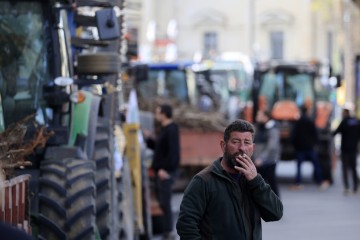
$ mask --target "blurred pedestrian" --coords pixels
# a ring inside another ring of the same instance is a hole
[[[281,148],[280,141],[280,131],[277,122],[271,117],[271,113],[267,111],[260,110],[257,112],[256,119],[257,125],[256,132],[254,142],[256,145],[254,155],[254,162],[256,167],[258,171],[264,179],[271,187],[274,192],[280,197],[276,174],[276,165],[280,157]]]
[[[178,168],[180,160],[180,141],[178,125],[173,120],[172,107],[167,104],[163,104],[155,108],[155,119],[160,125],[160,129],[157,135],[156,139],[146,136],[149,134],[144,134],[146,140],[148,147],[154,150],[153,160],[151,168],[155,171],[155,192],[160,206],[163,213],[161,226],[163,231],[162,233],[163,239],[174,239],[175,237],[173,230],[173,222],[171,202],[172,192],[172,188]]]
[[[358,119],[357,119],[351,115],[351,109],[345,106],[342,111],[342,120],[339,125],[333,133],[333,137],[337,134],[341,134],[341,155],[342,169],[342,173],[344,188],[344,194],[349,194],[350,190],[348,178],[348,171],[352,172],[353,187],[352,189],[353,193],[357,193],[358,189],[358,184],[359,180],[356,168],[357,168],[357,151],[359,136],[359,132],[360,128]]]
[[[213,164],[207,167],[194,176],[184,192],[183,198],[180,207],[179,217],[176,226],[177,232],[181,239],[251,239],[258,240],[262,239],[261,223],[261,219],[267,222],[280,220],[283,214],[283,206],[280,199],[271,188],[257,172],[256,168],[251,158],[254,150],[254,138],[255,130],[252,124],[244,120],[236,120],[225,129],[224,138],[220,141],[220,145],[223,152],[223,156],[214,161]]]
[[[292,142],[295,149],[296,155],[297,165],[297,169],[295,181],[295,185],[291,186],[291,190],[297,190],[303,188],[302,181],[302,177],[301,168],[303,161],[308,160],[312,162],[314,169],[314,175],[315,179],[321,190],[323,190],[329,187],[330,183],[324,180],[323,182],[322,171],[315,148],[318,142],[318,134],[316,126],[314,122],[308,115],[308,110],[305,105],[301,107],[301,115],[299,119],[295,123],[292,130],[291,137]]]

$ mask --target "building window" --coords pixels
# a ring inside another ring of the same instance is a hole
[[[271,49],[271,58],[274,59],[283,59],[283,45],[284,35],[282,31],[275,31],[270,33]]]
[[[215,53],[217,52],[218,38],[218,34],[215,32],[206,32],[204,35],[204,55],[207,57],[211,57]]]

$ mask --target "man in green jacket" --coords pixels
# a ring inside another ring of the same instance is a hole
[[[277,195],[272,191],[270,187],[258,173],[254,164],[251,159],[254,149],[254,142],[253,144],[255,130],[252,124],[244,120],[236,120],[227,127],[224,133],[224,139],[220,141],[220,145],[223,152],[223,156],[215,161],[214,163],[195,175],[186,189],[181,203],[179,217],[176,226],[177,232],[181,239],[188,240],[199,239],[262,240],[261,220],[268,221],[275,221],[280,220],[283,214],[283,206],[281,201]]]

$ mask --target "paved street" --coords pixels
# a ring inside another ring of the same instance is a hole
[[[284,215],[281,221],[269,223],[263,223],[263,239],[266,240],[360,240],[360,194],[354,195],[344,196],[342,192],[342,184],[340,172],[340,164],[338,164],[334,175],[335,184],[325,191],[319,191],[315,185],[311,182],[312,165],[307,162],[303,164],[304,189],[297,191],[293,191],[289,189],[291,182],[296,170],[295,161],[290,162],[281,162],[278,166],[277,173],[280,179],[280,186],[281,196],[284,206]],[[182,195],[181,193],[177,193],[173,198],[173,203],[174,215],[177,216]],[[157,237],[153,239],[161,239]]]
[[[299,191],[293,191],[289,190],[290,180],[295,173],[295,162],[281,163],[278,170],[278,175],[282,178],[281,189],[282,198],[284,206],[284,215],[281,221],[277,222],[263,224],[263,240],[305,240],[356,240],[360,239],[360,195],[355,195],[343,196],[342,180],[340,173],[340,165],[339,163],[334,174],[335,184],[325,191],[319,191],[310,180],[312,171],[312,166],[308,162],[304,167],[305,171],[303,176],[307,176],[307,182],[304,189]]]

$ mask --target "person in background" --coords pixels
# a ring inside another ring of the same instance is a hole
[[[262,239],[262,232],[261,227],[262,219],[267,222],[281,220],[283,213],[283,205],[280,199],[257,171],[255,166],[251,158],[254,150],[254,138],[255,130],[252,124],[244,120],[234,120],[225,130],[223,139],[219,141],[223,156],[214,161],[213,164],[207,167],[194,176],[184,192],[183,198],[181,202],[179,216],[176,226],[177,232],[181,239],[249,239],[258,240]]]
[[[301,166],[303,161],[308,159],[312,162],[314,169],[315,180],[319,186],[320,190],[324,190],[329,187],[329,183],[327,181],[323,181],[322,172],[321,168],[315,148],[318,142],[318,133],[314,122],[308,115],[308,110],[305,105],[301,107],[301,115],[299,119],[295,123],[292,130],[291,136],[292,142],[296,152],[297,168],[295,183],[291,188],[293,190],[298,190],[303,188],[302,181]]]
[[[344,194],[346,195],[350,193],[350,190],[348,178],[348,170],[352,173],[353,188],[352,189],[353,193],[356,194],[358,190],[358,185],[359,179],[356,168],[357,168],[357,150],[359,137],[359,133],[360,129],[359,122],[355,117],[351,116],[351,109],[345,106],[342,111],[342,120],[339,125],[336,129],[332,134],[334,136],[337,134],[341,134],[341,155],[342,169],[342,173],[344,188]]]
[[[279,192],[276,175],[276,165],[280,157],[281,148],[280,141],[280,131],[276,121],[272,119],[270,112],[259,110],[256,116],[257,127],[254,142],[256,145],[254,156],[254,162],[256,167],[258,171],[265,180],[271,187],[274,192],[280,197]]]
[[[163,216],[162,227],[163,231],[162,235],[164,240],[173,239],[175,238],[173,232],[173,222],[171,202],[172,190],[172,186],[179,166],[180,158],[180,145],[179,126],[173,121],[172,108],[169,104],[163,104],[155,108],[155,119],[160,125],[160,129],[157,135],[156,139],[150,137],[148,133],[144,132],[144,136],[148,147],[154,150],[153,160],[151,168],[154,170],[156,178],[155,181],[155,192],[161,208],[163,212]]]

